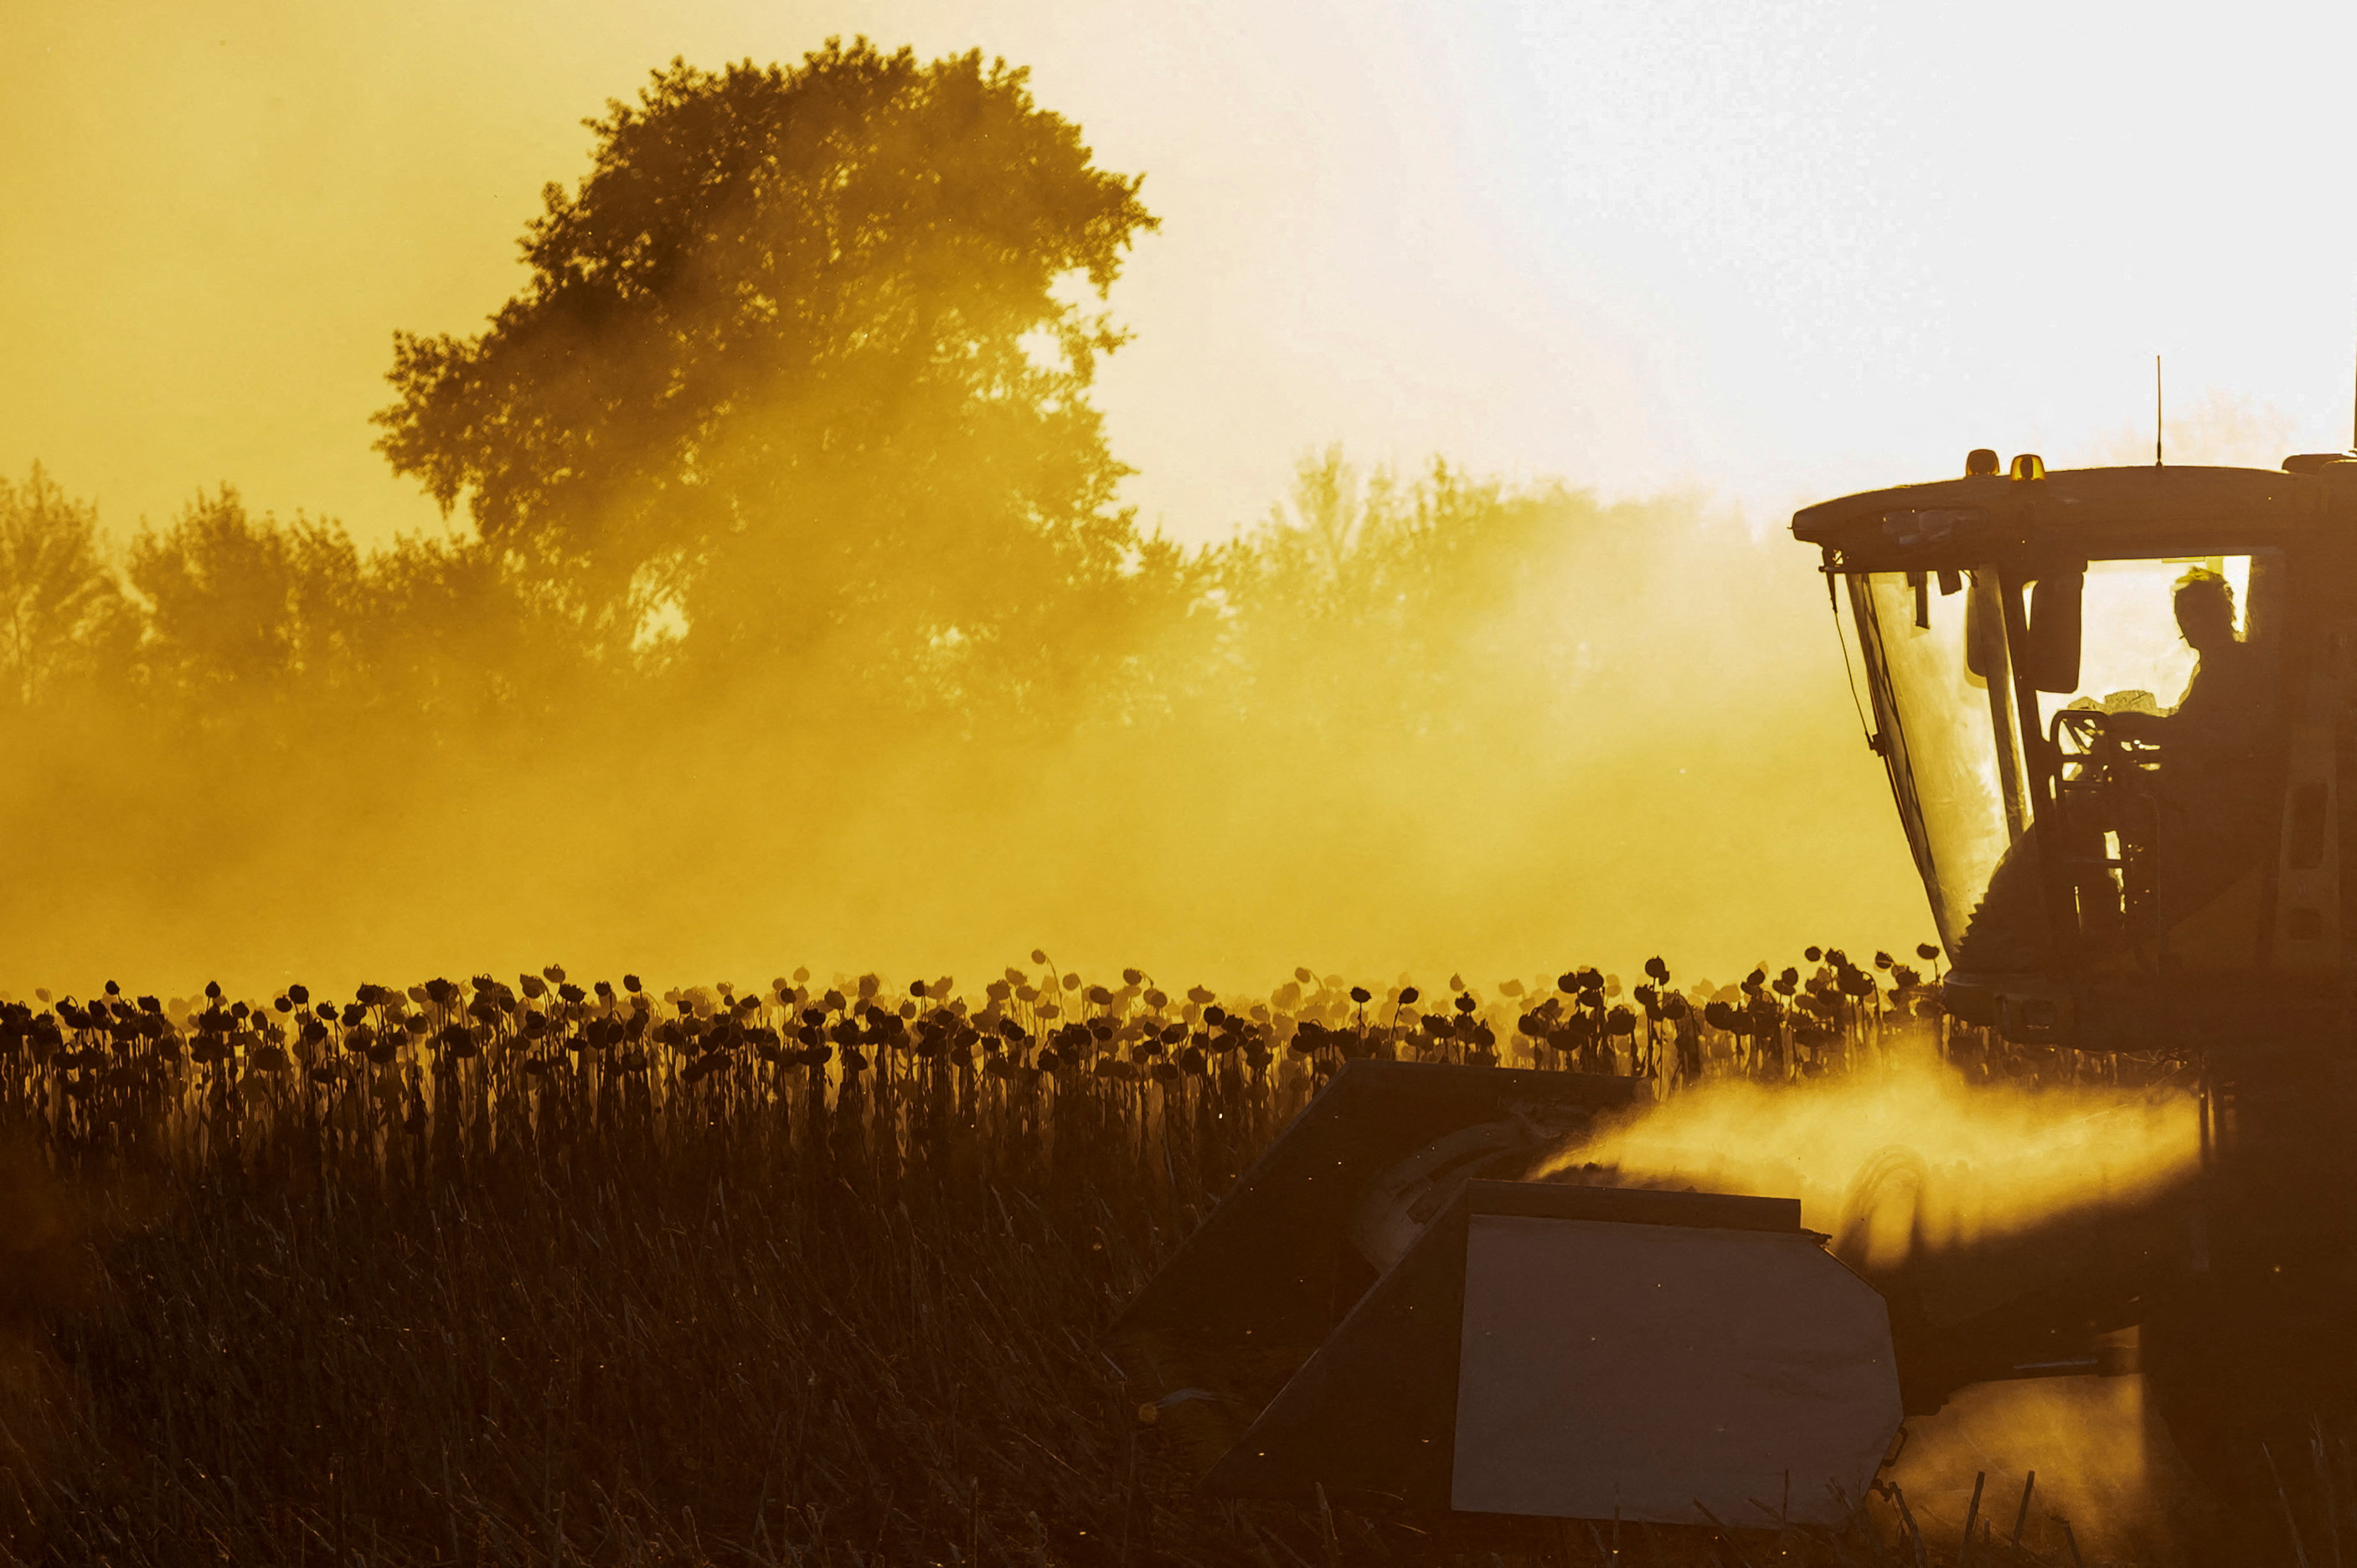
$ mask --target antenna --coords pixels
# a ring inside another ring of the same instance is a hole
[[[2155,462],[2156,467],[2163,466],[2163,433],[2164,429],[2163,401],[2162,357],[2156,353],[2155,360],[2156,423]]]

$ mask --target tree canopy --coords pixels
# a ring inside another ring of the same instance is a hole
[[[121,664],[138,631],[99,547],[94,507],[69,498],[37,463],[21,487],[0,477],[0,705],[32,705],[68,685]]]
[[[1142,544],[1114,495],[1121,476],[1087,396],[1098,358],[1123,341],[1100,305],[1134,237],[1157,224],[1138,199],[1141,178],[1098,169],[1074,124],[1034,104],[1024,70],[970,53],[925,63],[859,42],[831,42],[793,69],[737,64],[714,73],[676,61],[597,121],[591,170],[572,192],[552,185],[522,244],[531,281],[475,338],[397,334],[381,450],[448,509],[464,499],[484,541],[611,657],[684,628],[683,650],[734,664],[834,647],[836,660],[999,660],[1020,680],[1028,619],[1088,606],[1114,616]]]

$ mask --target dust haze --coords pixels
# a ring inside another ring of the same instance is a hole
[[[1386,462],[1346,448],[1305,448],[1297,482],[1207,545],[1168,537],[1127,510],[1134,483],[1171,490],[1170,456],[1144,476],[1094,411],[1105,368],[1125,360],[1123,273],[1183,237],[1157,225],[1155,172],[1103,168],[1079,127],[979,56],[925,62],[855,46],[823,70],[668,72],[599,121],[588,170],[548,152],[552,201],[522,237],[531,280],[473,335],[394,338],[381,467],[446,507],[442,526],[390,541],[382,518],[268,513],[244,496],[289,494],[285,473],[188,474],[180,507],[145,517],[91,499],[132,491],[113,471],[8,456],[0,736],[10,748],[0,986],[87,992],[110,976],[178,989],[569,965],[692,981],[793,969],[985,973],[1037,945],[1099,972],[1128,962],[1222,986],[1263,987],[1300,963],[1379,979],[1414,971],[1497,976],[1671,955],[1681,973],[1731,974],[1813,940],[1869,950],[1924,935],[1922,900],[1848,690],[1823,583],[1774,510],[1696,488],[1598,494],[1588,473],[1492,472],[1445,451]],[[2171,418],[2172,457],[2272,463],[2295,423],[2275,407],[2208,391]],[[894,126],[886,139],[805,135],[780,106],[801,100]],[[1038,155],[1017,186],[970,131],[989,117]],[[2049,460],[2145,461],[2134,422]],[[1625,391],[1575,366],[1534,397],[1574,407]],[[380,344],[413,324],[414,295],[390,293],[369,312]],[[1196,463],[1224,472],[1230,438],[1198,420]],[[1233,419],[1253,420],[1254,363],[1238,360]],[[744,160],[761,135],[786,151],[768,177]]]
[[[1124,345],[1115,278],[1157,226],[1139,176],[1098,167],[1076,127],[1033,102],[1023,72],[966,54],[925,63],[857,42],[785,69],[671,67],[596,124],[597,156],[523,236],[533,281],[472,338],[395,336],[380,450],[449,510],[447,529],[363,550],[338,519],[256,515],[231,484],[202,488],[169,520],[107,518],[83,499],[105,477],[30,470],[4,493],[9,593],[6,985],[350,983],[365,976],[567,965],[692,980],[813,969],[979,972],[1036,945],[1092,972],[1136,962],[1179,983],[1265,984],[1301,963],[1383,978],[1420,967],[1510,974],[1672,952],[1684,970],[1735,970],[1810,938],[1886,945],[1924,923],[1812,561],[1776,525],[1689,493],[1608,502],[1564,479],[1500,479],[1451,465],[1365,466],[1339,447],[1304,453],[1293,489],[1211,546],[1177,544],[1119,504],[1124,466],[1088,400],[1097,366]]]
[[[527,645],[512,627],[469,625],[451,560],[422,543],[363,556],[332,530],[249,518],[222,542],[221,496],[122,551],[123,601],[92,625],[129,667],[116,681],[49,685],[11,714],[10,821],[5,985],[90,991],[106,978],[191,988],[566,964],[689,980],[831,968],[987,974],[1033,944],[1094,973],[1137,962],[1180,983],[1266,986],[1301,962],[1383,979],[1404,970],[1510,974],[1673,952],[1684,969],[1733,972],[1807,936],[1911,932],[1923,923],[1873,762],[1845,708],[1831,624],[1805,564],[1689,499],[1608,506],[1555,488],[1518,493],[1458,479],[1439,507],[1430,479],[1364,492],[1370,478],[1317,462],[1314,479],[1341,478],[1348,532],[1286,505],[1234,543],[1187,560],[1199,581],[1124,647],[1053,646],[1103,676],[1055,692],[1044,713],[875,692],[874,671],[822,662],[812,679],[681,685],[631,670],[604,679]],[[218,578],[185,610],[157,561],[212,532],[215,553],[291,559],[257,612]],[[457,626],[427,629],[414,608],[313,639],[307,568],[361,607],[427,578]],[[512,655],[555,666],[526,680],[485,660]]]

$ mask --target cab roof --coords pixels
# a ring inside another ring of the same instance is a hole
[[[2357,534],[2357,462],[2330,462],[2303,472],[2221,467],[2158,466],[2050,470],[2038,479],[1984,474],[1863,492],[1805,508],[1793,515],[1793,535],[1825,550],[1827,569],[1844,572],[1966,568],[2072,558],[2093,559],[2219,554],[2286,545],[2309,538]]]

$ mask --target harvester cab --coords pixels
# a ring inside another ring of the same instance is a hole
[[[1943,993],[1953,1014],[2020,1042],[2137,1051],[2213,1047],[2224,1015],[2243,1013],[2255,989],[2329,1013],[2338,1007],[2344,970],[2337,757],[2353,741],[2343,709],[2348,639],[2357,622],[2357,460],[2294,457],[2285,472],[2215,467],[2120,467],[2048,472],[2037,456],[2017,457],[2007,475],[1982,450],[1964,478],[1864,493],[1805,509],[1793,519],[1795,537],[1820,547],[1830,585],[1847,603],[1874,733],[1950,964]]]

